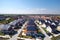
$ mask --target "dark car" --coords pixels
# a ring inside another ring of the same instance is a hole
[[[51,33],[47,33],[48,37],[49,36],[53,35]]]

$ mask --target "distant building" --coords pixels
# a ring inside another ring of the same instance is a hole
[[[7,18],[4,16],[0,16],[0,20],[5,20]]]

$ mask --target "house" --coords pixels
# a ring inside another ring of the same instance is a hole
[[[8,24],[1,24],[0,27],[0,31],[1,31],[5,34],[14,34],[16,31],[15,32],[13,27],[16,27],[14,25],[18,22],[20,21],[18,20],[14,20],[16,21],[11,22]]]
[[[28,36],[29,35],[36,34],[37,33],[37,29],[36,26],[31,25],[27,26],[27,29],[26,27],[27,31],[26,35]]]
[[[46,29],[47,31],[51,33],[52,31],[52,30],[50,26],[49,25]]]
[[[0,31],[4,29],[2,28],[6,25],[3,24],[0,24]]]
[[[4,16],[0,15],[0,20],[5,20],[7,18]]]
[[[27,29],[26,35],[28,36],[32,36],[32,34],[37,33],[37,27],[34,22],[34,19],[30,19],[28,23],[27,22],[26,31]]]
[[[0,24],[0,31],[3,30],[8,30],[11,26],[8,24]]]
[[[36,26],[32,25],[29,25],[27,28],[28,31],[36,31],[37,30]]]
[[[2,30],[7,30],[12,27],[16,27],[13,25],[15,25],[21,20],[19,19],[17,20],[15,20],[11,22],[8,24],[2,24],[1,27],[3,26]]]
[[[0,27],[0,31],[4,33],[5,34],[13,35],[17,33],[16,30],[15,32],[11,25],[7,24],[2,24]]]

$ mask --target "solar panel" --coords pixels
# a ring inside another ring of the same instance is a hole
[[[38,29],[34,26],[28,26],[27,29],[29,31],[36,31]]]

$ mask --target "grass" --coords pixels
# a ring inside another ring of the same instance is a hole
[[[47,34],[49,32],[46,30],[47,29],[42,27]]]
[[[0,40],[8,40],[8,38],[0,38]]]
[[[3,34],[0,30],[0,35],[4,36],[4,32]]]
[[[53,36],[51,39],[54,40],[60,40],[60,35],[56,37]]]
[[[2,20],[1,19],[0,24],[7,24],[14,20],[15,19],[10,18],[9,20]]]
[[[18,37],[27,38],[33,38],[30,36],[26,36],[22,35]]]

